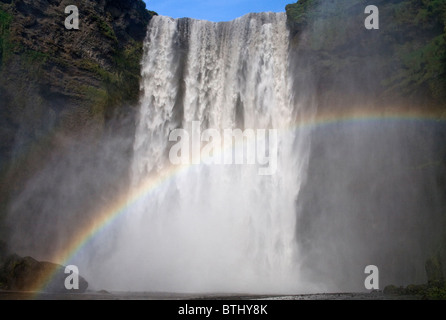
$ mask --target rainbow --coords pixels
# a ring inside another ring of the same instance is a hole
[[[120,195],[112,202],[104,207],[99,208],[90,214],[95,219],[82,229],[78,231],[74,237],[69,241],[69,245],[58,252],[53,256],[52,261],[66,266],[73,257],[104,229],[111,225],[121,216],[134,204],[140,199],[152,193],[174,177],[188,170],[192,165],[183,166],[171,166],[167,167],[156,175],[151,176],[144,180],[130,192]],[[446,112],[441,113],[436,111],[404,110],[400,108],[396,108],[392,111],[378,112],[372,109],[368,110],[357,110],[353,109],[334,112],[320,112],[316,115],[311,115],[303,116],[291,126],[283,131],[291,131],[304,129],[317,130],[334,124],[347,123],[385,121],[419,121],[446,124]],[[32,291],[37,295],[43,291],[55,275],[54,271],[39,282]]]

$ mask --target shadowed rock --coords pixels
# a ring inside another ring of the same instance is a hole
[[[17,255],[10,255],[5,261],[0,270],[0,283],[2,283],[4,289],[18,291],[42,291],[50,293],[84,293],[88,287],[88,283],[83,277],[79,276],[79,289],[67,290],[65,286],[65,281],[71,272],[66,274],[64,266],[48,262],[40,262],[31,257],[25,257],[23,258]]]

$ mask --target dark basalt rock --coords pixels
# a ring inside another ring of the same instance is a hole
[[[48,262],[40,262],[31,257],[21,257],[17,255],[10,255],[5,261],[3,265],[0,269],[0,284],[2,284],[1,290],[2,289],[17,291],[43,291],[49,293],[84,293],[88,287],[88,283],[83,277],[79,276],[79,289],[68,290],[65,286],[65,281],[70,274],[70,273],[65,274],[65,267],[60,265]]]

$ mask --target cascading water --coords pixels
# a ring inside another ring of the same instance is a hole
[[[142,70],[142,96],[134,146],[134,158],[132,170],[133,189],[172,166],[169,160],[169,134],[176,128],[190,129],[193,122],[200,124],[202,130],[209,128],[220,130],[235,128],[246,129],[276,129],[278,134],[277,168],[272,175],[259,175],[260,165],[243,165],[193,164],[166,179],[138,203],[126,217],[125,228],[117,235],[116,264],[125,272],[115,279],[116,288],[138,290],[197,292],[297,292],[304,289],[299,274],[299,253],[295,235],[297,210],[295,202],[304,178],[308,155],[308,143],[304,134],[295,130],[296,118],[300,111],[291,94],[291,79],[289,73],[289,33],[287,29],[285,13],[249,14],[230,22],[217,23],[187,19],[176,20],[166,17],[154,17],[149,27]]]

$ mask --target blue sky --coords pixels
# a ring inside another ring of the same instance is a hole
[[[285,11],[286,4],[297,2],[297,0],[144,0],[147,5],[147,9],[154,11],[161,15],[169,16],[175,18],[188,17],[198,19],[208,20],[217,22],[222,21],[229,21],[246,14],[250,12],[264,12],[266,11],[281,12]]]

